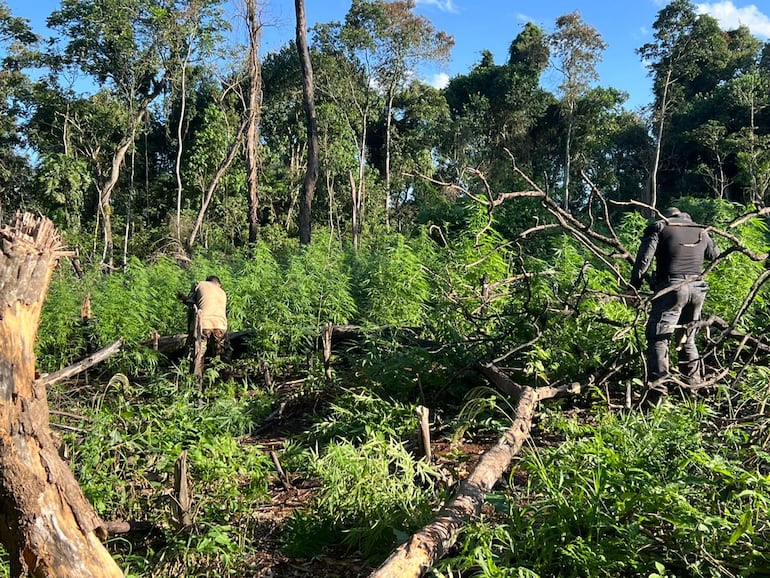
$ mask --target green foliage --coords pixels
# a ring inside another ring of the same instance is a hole
[[[337,439],[345,439],[353,442],[366,440],[373,431],[390,438],[404,439],[414,434],[418,427],[414,407],[391,400],[387,401],[366,391],[346,390],[329,408],[328,413],[305,434],[309,442],[317,441],[326,442]]]
[[[369,247],[355,255],[352,280],[360,299],[361,314],[365,322],[376,325],[415,326],[421,325],[425,319],[426,305],[431,296],[427,275],[418,254],[411,248],[403,236],[399,235],[388,239],[381,246]]]
[[[618,298],[624,291],[623,280],[588,251],[563,234],[554,240],[554,251],[548,269],[540,279],[533,281],[531,286],[540,303],[556,302],[562,306],[552,308],[544,318],[543,339],[529,350],[526,356],[525,373],[537,382],[558,379],[573,379],[569,376],[589,374],[621,355],[639,351],[638,335],[628,329],[643,321],[639,311],[628,307],[623,300]]]
[[[40,328],[36,345],[36,352],[39,366],[46,371],[52,371],[61,368],[84,354],[93,328],[80,319],[80,309],[86,294],[84,287],[80,286],[69,268],[58,267],[52,279],[44,305],[41,312]]]
[[[318,554],[335,544],[359,551],[365,556],[380,560],[404,536],[418,528],[429,519],[436,498],[433,485],[437,472],[432,466],[411,456],[400,442],[380,434],[369,432],[361,445],[342,440],[328,445],[323,452],[315,456],[310,465],[311,473],[321,481],[321,488],[308,508],[295,513],[287,526],[286,551],[293,555],[305,555]]]
[[[49,392],[56,412],[74,473],[101,516],[153,521],[163,535],[160,543],[109,542],[129,577],[251,575],[260,529],[254,511],[266,501],[273,467],[248,434],[268,416],[297,402],[308,430],[285,441],[284,465],[319,483],[313,503],[293,516],[284,535],[288,552],[314,555],[340,546],[377,559],[426,520],[440,500],[436,469],[410,455],[417,402],[430,407],[436,426],[451,422],[455,440],[508,428],[515,409],[481,383],[476,363],[494,358],[521,384],[586,383],[609,374],[608,389],[639,378],[646,306],[624,285],[631,267],[623,248],[634,254],[647,219],[639,212],[619,213],[618,199],[636,201],[644,188],[657,137],[640,115],[623,110],[622,95],[614,88],[586,90],[601,39],[573,14],[558,19],[554,55],[575,72],[558,98],[539,86],[548,57],[547,34],[529,23],[512,43],[507,64],[496,65],[491,52],[439,92],[404,75],[416,62],[443,57],[452,40],[412,13],[413,3],[354,1],[345,23],[318,24],[313,42],[321,168],[313,210],[313,243],[301,248],[293,236],[305,138],[296,48],[288,45],[265,61],[264,113],[260,121],[260,242],[243,248],[247,224],[246,169],[240,156],[219,175],[237,130],[244,87],[240,75],[215,76],[208,68],[225,28],[217,0],[188,3],[65,1],[48,21],[61,40],[32,54],[33,31],[0,5],[0,24],[8,54],[2,92],[2,211],[39,209],[53,219],[68,247],[79,250],[85,267],[101,258],[95,233],[109,218],[117,245],[126,234],[126,268],[74,277],[65,260],[55,273],[43,308],[36,349],[40,371],[56,370],[119,338],[125,342],[121,354]],[[548,437],[565,443],[523,455],[514,472],[524,488],[490,497],[498,512],[471,528],[458,556],[435,571],[437,575],[531,576],[671,576],[768,575],[768,476],[770,428],[765,422],[770,371],[748,346],[762,347],[770,313],[765,276],[770,238],[764,214],[732,227],[734,218],[768,201],[767,50],[743,28],[726,32],[686,0],[674,0],[659,13],[652,42],[639,49],[650,67],[668,160],[658,172],[659,205],[672,203],[727,234],[714,234],[726,254],[709,273],[706,309],[749,336],[737,349],[726,335],[708,356],[731,381],[721,383],[708,404],[720,413],[720,422],[698,405],[612,416],[580,399],[577,419],[551,413],[537,424]],[[229,329],[254,331],[242,365],[208,364],[202,384],[140,344],[152,335],[185,332],[187,312],[175,295],[211,273],[220,277],[229,297]],[[512,198],[490,209],[478,202],[539,185],[552,196],[563,184],[565,135],[571,134],[572,232],[559,227],[541,197]],[[186,449],[195,499],[191,531],[174,532],[169,495],[174,461]],[[333,356],[334,380],[321,376],[317,338],[326,322],[364,324],[367,337]],[[201,248],[182,266],[158,249],[184,241],[213,178],[219,181],[199,233]],[[63,66],[96,79],[97,92],[80,95],[64,86]],[[360,248],[350,248],[351,187],[363,195]],[[126,153],[108,202],[100,207],[94,194],[108,179],[116,151]],[[175,200],[177,168],[181,168],[182,226],[169,243],[169,210]],[[587,248],[579,239],[589,230],[618,237],[621,246]],[[79,309],[89,295],[94,317],[83,321]],[[25,76],[24,66],[34,66],[41,83]],[[262,390],[268,368],[275,381]],[[596,188],[578,181],[588,174]]]
[[[74,158],[65,154],[48,154],[43,160],[37,174],[39,182],[39,201],[42,211],[59,227],[72,231],[79,231],[83,214],[85,194],[90,184],[90,179],[87,162],[83,159]]]
[[[235,440],[246,431],[253,419],[247,398],[220,397],[200,407],[189,389],[178,393],[164,381],[157,382],[152,400],[144,399],[140,405],[135,401],[147,391],[124,378],[110,380],[95,397],[91,415],[84,416],[92,420],[91,427],[72,449],[77,475],[86,494],[99,512],[129,519],[152,509],[155,505],[145,500],[150,496],[158,496],[181,450],[187,449],[193,477],[217,499],[205,500],[198,505],[202,517],[208,520],[227,521],[229,515],[251,499],[263,497],[269,460],[254,446],[239,446]],[[120,488],[130,488],[137,494],[127,495]],[[142,488],[155,488],[155,492],[141,492]]]
[[[162,259],[148,265],[137,259],[131,259],[122,275],[106,275],[95,280],[95,286],[91,296],[93,313],[97,320],[95,328],[99,344],[103,345],[121,337],[126,343],[137,343],[149,339],[154,329],[162,335],[187,331],[183,306],[179,302],[176,296],[178,292],[188,293],[190,287],[181,269],[169,259]]]
[[[505,498],[508,504],[506,522],[478,524],[466,540],[460,557],[446,562],[447,567],[481,568],[484,576],[514,576],[516,568],[526,568],[540,575],[584,576],[649,575],[654,572],[680,576],[716,576],[738,564],[747,575],[761,575],[770,568],[770,553],[762,537],[768,528],[766,504],[770,488],[766,477],[729,459],[736,448],[724,445],[719,435],[702,435],[701,428],[708,423],[708,414],[699,406],[663,406],[650,414],[602,415],[594,427],[554,413],[547,426],[563,432],[566,439],[556,447],[529,450],[517,467],[527,475],[527,486]]]
[[[256,328],[258,335],[255,341],[260,350],[277,351],[281,344],[281,337],[284,321],[288,316],[283,297],[283,277],[281,269],[266,246],[260,243],[255,249],[251,258],[245,261],[240,269],[234,273],[227,290],[228,294],[228,320],[234,328]]]
[[[255,421],[264,416],[257,397],[248,395],[244,388],[228,382],[220,383],[204,398],[197,391],[197,384],[187,380],[176,384],[163,375],[147,385],[138,384],[121,375],[116,375],[105,384],[95,384],[90,408],[81,408],[82,417],[90,422],[87,430],[64,436],[64,443],[70,450],[73,471],[87,497],[104,519],[150,520],[167,531],[168,545],[160,552],[119,554],[116,558],[129,569],[125,574],[144,576],[163,575],[163,567],[175,575],[193,575],[196,567],[206,574],[213,568],[243,565],[249,549],[244,548],[244,528],[248,526],[253,508],[267,498],[268,481],[274,467],[260,447],[239,441]],[[194,502],[192,511],[193,523],[200,529],[185,536],[175,535],[171,528],[171,498],[167,494],[173,483],[174,464],[183,450],[188,452],[188,469]]]
[[[345,323],[352,318],[356,310],[356,304],[351,292],[350,279],[343,252],[336,246],[327,247],[327,240],[321,239],[316,235],[312,242],[301,251],[291,256],[285,270],[285,280],[282,290],[282,306],[288,314],[281,320],[284,324],[284,335],[290,348],[305,344],[317,337],[321,326],[326,323]]]

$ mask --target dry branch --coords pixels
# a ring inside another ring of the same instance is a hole
[[[122,340],[118,339],[108,346],[97,352],[71,365],[51,373],[42,375],[37,381],[44,386],[48,386],[52,384],[75,375],[101,362],[119,351],[122,345]]]
[[[172,503],[173,520],[178,528],[189,528],[192,524],[192,518],[190,512],[192,503],[192,499],[189,484],[187,464],[187,451],[183,450],[175,463],[174,470],[174,499]]]
[[[484,365],[485,375],[505,384],[506,389],[519,391],[517,411],[514,422],[493,447],[485,452],[470,475],[464,480],[450,502],[440,510],[432,522],[423,528],[398,548],[391,555],[380,567],[370,574],[370,578],[408,578],[421,576],[454,545],[460,531],[470,518],[479,515],[487,493],[491,490],[509,466],[511,461],[529,436],[538,401],[560,395],[580,393],[579,383],[563,387],[533,388],[514,384],[502,371],[491,365]]]

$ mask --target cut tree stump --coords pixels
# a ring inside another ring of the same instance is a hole
[[[53,271],[60,258],[66,254],[50,220],[26,213],[17,216],[15,224],[0,228],[0,538],[9,555],[12,577],[28,576],[58,578],[118,577],[124,575],[99,539],[107,537],[104,525],[84,495],[66,463],[61,460],[58,451],[59,444],[49,425],[49,411],[44,383],[35,379],[35,359],[34,350],[41,310]]]
[[[454,496],[437,514],[433,521],[412,536],[392,553],[379,568],[370,574],[369,578],[418,578],[426,572],[454,545],[461,530],[468,520],[479,515],[487,493],[491,491],[525,441],[529,437],[532,423],[538,401],[559,396],[580,393],[579,384],[557,387],[533,388],[516,384],[494,365],[484,365],[482,371],[490,381],[504,383],[505,389],[519,392],[517,409],[514,422],[493,447],[484,453],[471,473],[460,485]]]

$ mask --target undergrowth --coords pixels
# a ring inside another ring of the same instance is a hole
[[[488,222],[487,213],[467,211],[468,229],[441,246],[424,232],[411,239],[384,235],[355,250],[320,234],[302,250],[281,240],[231,254],[198,255],[184,267],[164,257],[129,261],[124,271],[76,278],[66,267],[56,270],[43,311],[37,352],[40,371],[54,371],[120,338],[123,350],[97,368],[49,389],[50,407],[71,467],[87,498],[102,518],[149,522],[155,530],[141,539],[113,537],[107,544],[128,577],[252,576],[266,532],[283,549],[279,555],[313,561],[327,555],[378,563],[401,541],[428,521],[454,488],[445,486],[468,472],[462,442],[489,443],[515,419],[515,406],[479,378],[478,361],[496,359],[516,383],[533,386],[587,380],[612,364],[625,365],[617,383],[640,376],[640,327],[645,316],[622,300],[623,282],[580,246],[557,233],[538,243],[548,246],[552,261],[511,246]],[[649,412],[609,412],[604,398],[567,418],[562,407],[543,402],[535,439],[559,440],[558,445],[532,444],[488,501],[495,509],[467,528],[452,555],[434,569],[435,577],[502,576],[757,576],[769,574],[767,506],[770,496],[770,429],[763,419],[770,396],[767,367],[750,365],[728,373],[731,380],[702,402],[677,403]],[[153,335],[185,332],[185,309],[175,296],[209,273],[219,275],[229,296],[230,331],[249,330],[242,353],[231,366],[209,362],[201,384],[188,375],[185,360],[166,358],[148,346]],[[267,532],[260,515],[278,486],[271,450],[289,474],[310,484],[309,499]],[[172,505],[173,468],[183,451],[187,454],[193,496],[192,527],[179,530]],[[441,461],[429,465],[417,453],[417,404],[430,407],[432,432],[447,449]],[[729,319],[750,282],[718,279],[708,304]],[[328,323],[358,325],[360,336],[336,345],[327,367],[320,356],[320,329]],[[263,427],[281,425],[285,416],[302,427],[283,433],[280,446],[262,447],[254,434]],[[768,317],[765,292],[760,291],[740,322],[746,326]],[[755,273],[738,254],[719,265],[731,275]],[[630,218],[618,228],[624,240],[642,221]],[[764,227],[752,227],[750,239],[761,251]],[[732,369],[732,360],[715,352],[719,365]],[[90,302],[91,317],[81,318],[81,305]]]
[[[663,406],[650,413],[600,414],[596,424],[586,425],[577,419],[551,413],[542,428],[563,433],[564,442],[550,448],[530,446],[515,466],[527,483],[492,498],[500,513],[468,528],[459,555],[441,562],[435,576],[561,576],[568,577],[605,576],[665,576],[674,577],[761,576],[770,572],[770,526],[767,514],[770,486],[770,476],[757,468],[743,465],[753,452],[748,445],[735,444],[737,433],[733,427],[730,444],[704,405],[693,403]]]

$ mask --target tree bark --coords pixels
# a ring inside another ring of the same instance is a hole
[[[54,372],[42,376],[37,380],[44,386],[48,386],[59,381],[73,376],[97,364],[120,351],[122,344],[122,340],[118,339],[108,346],[66,367]]]
[[[493,447],[485,452],[470,475],[461,483],[454,497],[437,515],[431,523],[424,527],[394,551],[382,565],[370,574],[369,578],[419,578],[453,546],[462,528],[470,518],[479,515],[486,496],[509,466],[511,461],[529,436],[538,401],[560,395],[577,393],[581,389],[577,383],[560,388],[550,387],[533,389],[527,386],[515,386],[521,391],[514,422]],[[485,376],[504,375],[499,369],[491,365],[483,365],[487,369]],[[506,376],[508,382],[514,383]]]
[[[307,40],[307,29],[304,0],[295,0],[296,24],[296,40],[302,72],[303,100],[306,117],[308,146],[307,166],[300,197],[299,224],[300,244],[307,245],[311,240],[311,215],[312,205],[319,173],[319,143],[317,122],[314,101],[314,93],[313,70]]]
[[[61,243],[49,219],[24,214],[18,216],[15,225],[0,228],[0,539],[9,553],[12,576],[24,576],[69,578],[108,577],[123,576],[122,572],[99,540],[107,536],[104,525],[85,497],[71,472],[59,456],[57,441],[49,425],[49,411],[44,384],[35,378],[34,343],[36,339],[41,310],[53,270],[62,254]]]
[[[259,125],[261,117],[262,95],[262,80],[259,56],[262,26],[258,9],[259,0],[246,0],[246,18],[249,40],[249,48],[247,58],[247,67],[249,79],[249,91],[247,117],[246,146],[246,151],[248,170],[248,201],[249,211],[248,215],[249,227],[248,241],[251,245],[258,241],[259,233],[259,198],[258,189],[259,157],[258,153],[259,141]]]

